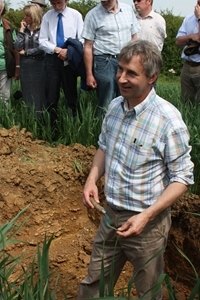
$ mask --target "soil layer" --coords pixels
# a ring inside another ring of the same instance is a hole
[[[92,243],[99,221],[100,216],[93,210],[87,210],[82,203],[82,190],[91,166],[92,159],[96,149],[92,146],[87,148],[79,144],[68,146],[60,145],[54,148],[44,141],[34,139],[31,134],[24,129],[19,132],[17,126],[9,130],[0,129],[0,163],[1,167],[0,178],[0,194],[1,224],[9,221],[26,206],[30,205],[20,221],[24,220],[27,215],[28,219],[18,233],[17,238],[29,243],[18,243],[9,247],[9,251],[16,256],[24,254],[23,264],[26,269],[37,252],[38,245],[42,245],[46,233],[47,238],[54,234],[54,238],[51,244],[49,257],[50,261],[50,269],[53,273],[51,278],[52,286],[58,275],[57,300],[64,300],[63,291],[69,299],[77,299],[78,284],[86,275],[92,247]],[[193,279],[195,275],[191,266],[188,262],[179,252],[176,247],[180,248],[193,264],[200,277],[200,226],[199,217],[191,213],[200,213],[200,197],[195,195],[185,195],[172,208],[172,225],[169,236],[168,244],[165,254],[166,273],[170,275],[178,298],[182,300],[187,299],[194,285]],[[119,289],[126,287],[133,271],[131,265],[127,262],[116,286],[116,294],[119,294]],[[104,203],[103,188],[103,179],[99,184],[99,191],[102,204]],[[164,293],[164,298],[168,299],[167,293]]]

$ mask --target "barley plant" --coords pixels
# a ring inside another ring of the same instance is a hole
[[[28,206],[27,206],[14,217],[13,219],[6,223],[0,225],[0,295],[0,299],[11,300],[56,300],[56,292],[57,278],[55,282],[55,287],[50,289],[50,284],[49,284],[51,275],[49,271],[49,250],[50,246],[53,236],[51,236],[48,241],[45,235],[42,248],[38,247],[36,256],[37,260],[36,263],[34,257],[30,268],[25,269],[23,266],[23,256],[14,257],[7,251],[7,247],[16,243],[21,242],[27,243],[27,241],[20,241],[15,239],[15,236],[23,225],[27,221],[28,217],[23,221],[19,223],[19,219],[26,210],[27,210]],[[19,269],[21,266],[21,273],[15,278],[13,275],[16,269],[20,270]]]
[[[65,99],[62,93],[60,95],[60,99],[58,107],[57,134],[56,141],[53,137],[53,133],[51,129],[48,110],[45,110],[35,117],[34,108],[27,107],[21,98],[17,100],[12,97],[10,102],[7,107],[0,101],[0,127],[4,127],[8,129],[15,125],[19,126],[19,129],[24,128],[32,133],[34,137],[49,142],[53,147],[60,143],[66,145],[70,145],[75,143],[79,143],[87,147],[91,145],[97,146],[98,137],[100,132],[103,117],[97,114],[97,99],[95,91],[86,92],[81,90],[78,85],[79,94],[77,108],[77,116],[73,117],[70,109],[68,109]],[[200,109],[198,100],[195,104],[193,104],[181,101],[180,96],[180,87],[179,78],[172,74],[169,77],[161,76],[156,85],[157,94],[170,102],[178,108],[182,114],[183,119],[188,127],[191,139],[190,142],[192,149],[191,156],[195,166],[194,171],[195,179],[195,183],[190,190],[193,193],[200,194],[200,129]],[[18,87],[17,84],[13,86],[13,94]]]

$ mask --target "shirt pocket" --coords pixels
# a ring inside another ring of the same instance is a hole
[[[152,145],[142,145],[134,143],[129,147],[127,154],[127,162],[126,164],[128,168],[143,168],[147,167],[148,164],[156,164],[163,160],[164,154],[164,150],[165,146],[164,143],[160,142],[155,143],[157,144],[152,143]]]

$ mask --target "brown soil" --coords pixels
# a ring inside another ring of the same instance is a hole
[[[0,129],[0,160],[1,164],[0,181],[0,194],[1,224],[10,220],[27,205],[30,204],[22,219],[29,215],[30,217],[20,231],[17,237],[29,244],[19,243],[9,248],[15,255],[23,254],[27,257],[36,253],[38,244],[42,246],[45,234],[49,237],[54,233],[55,236],[50,246],[50,268],[53,272],[52,283],[58,274],[60,274],[57,291],[57,299],[63,300],[62,290],[66,293],[68,299],[77,299],[78,284],[86,274],[91,251],[93,238],[99,221],[99,215],[93,210],[87,210],[82,203],[82,189],[91,165],[92,158],[95,152],[95,147],[85,147],[79,144],[68,146],[60,145],[55,148],[50,147],[46,142],[33,139],[32,135],[24,129],[19,132],[17,126],[9,130]],[[168,244],[165,255],[166,272],[172,279],[179,299],[187,299],[194,284],[191,278],[194,278],[194,272],[185,258],[179,254],[175,246],[179,247],[191,261],[200,276],[200,218],[187,212],[193,212],[200,213],[200,200],[199,196],[192,195],[184,197],[175,204],[173,208],[172,218],[173,224],[170,232]],[[132,267],[127,262],[115,289],[126,287],[132,273]],[[99,187],[102,203],[103,201],[103,182],[101,182]],[[30,260],[24,260],[25,268],[29,265]],[[167,294],[163,298],[168,299]]]

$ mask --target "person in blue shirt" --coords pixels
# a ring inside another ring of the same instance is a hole
[[[181,56],[184,62],[183,67],[181,73],[181,97],[183,101],[190,101],[191,103],[200,102],[200,44],[197,48],[199,51],[199,53],[193,54],[187,53],[186,48],[191,42],[196,42],[200,43],[200,5],[200,1],[198,0],[196,6],[195,4],[194,13],[189,15],[184,19],[182,24],[178,31],[176,38],[176,45],[183,48]]]

